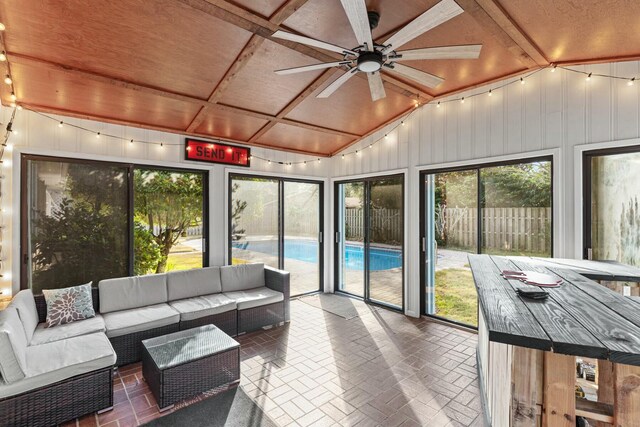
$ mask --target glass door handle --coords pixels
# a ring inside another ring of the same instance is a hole
[[[340,241],[340,232],[336,232],[335,237],[335,243],[339,243]]]
[[[422,251],[426,253],[426,238],[424,237],[422,237],[421,240]]]
[[[318,239],[319,243],[322,243],[323,241],[323,232],[319,232],[319,236]]]

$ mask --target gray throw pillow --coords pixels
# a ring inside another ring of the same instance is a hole
[[[93,317],[95,316],[95,311],[93,307],[91,287],[91,282],[86,284],[67,288],[50,290],[43,290],[43,292],[47,306],[46,326],[47,328]]]

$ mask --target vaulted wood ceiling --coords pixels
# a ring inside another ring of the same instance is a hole
[[[446,81],[434,90],[383,72],[387,98],[372,102],[366,77],[350,79],[340,90],[324,100],[314,97],[344,72],[343,68],[281,76],[273,70],[341,59],[337,54],[271,37],[278,28],[350,48],[358,45],[339,0],[126,0],[95,2],[83,0],[25,0],[0,2],[0,21],[6,25],[3,40],[19,104],[34,110],[233,141],[317,155],[330,155],[411,109],[416,101],[424,102],[494,80],[553,63],[576,63],[640,58],[640,41],[628,35],[640,33],[640,2],[633,0],[456,0],[465,12],[410,42],[402,49],[463,44],[483,44],[480,59],[414,61],[410,66],[443,77]],[[438,2],[435,0],[367,0],[367,6],[381,13],[380,25],[372,32],[375,41],[382,41]],[[10,104],[10,88],[4,84],[0,94],[4,105]]]

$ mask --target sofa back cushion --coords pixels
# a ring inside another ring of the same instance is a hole
[[[264,269],[264,263],[256,263],[254,264],[244,264],[229,266],[224,266],[220,269],[223,292],[228,292],[246,290],[265,286]]]
[[[18,381],[25,377],[26,367],[26,357],[27,339],[16,308],[11,305],[0,312],[0,373],[4,381],[8,384]]]
[[[167,280],[168,300],[172,301],[222,292],[220,273],[220,267],[207,267],[203,268],[182,271],[178,271],[167,273]]]
[[[105,313],[142,307],[167,302],[168,298],[166,280],[166,274],[155,274],[157,275],[137,276],[103,280],[99,282],[100,313]]]
[[[39,317],[32,291],[30,289],[26,289],[19,292],[15,295],[11,303],[12,306],[16,308],[24,330],[27,342],[31,342],[35,330],[39,322]]]

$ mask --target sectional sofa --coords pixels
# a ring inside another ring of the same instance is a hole
[[[108,409],[113,406],[112,368],[141,360],[141,340],[206,324],[213,324],[232,336],[289,320],[289,273],[257,264],[214,267],[155,275],[102,280],[93,291],[93,301],[96,317],[45,329],[46,303],[42,295],[34,296],[29,289],[19,292],[5,310],[0,311],[0,425],[46,426],[63,422],[89,413]]]

